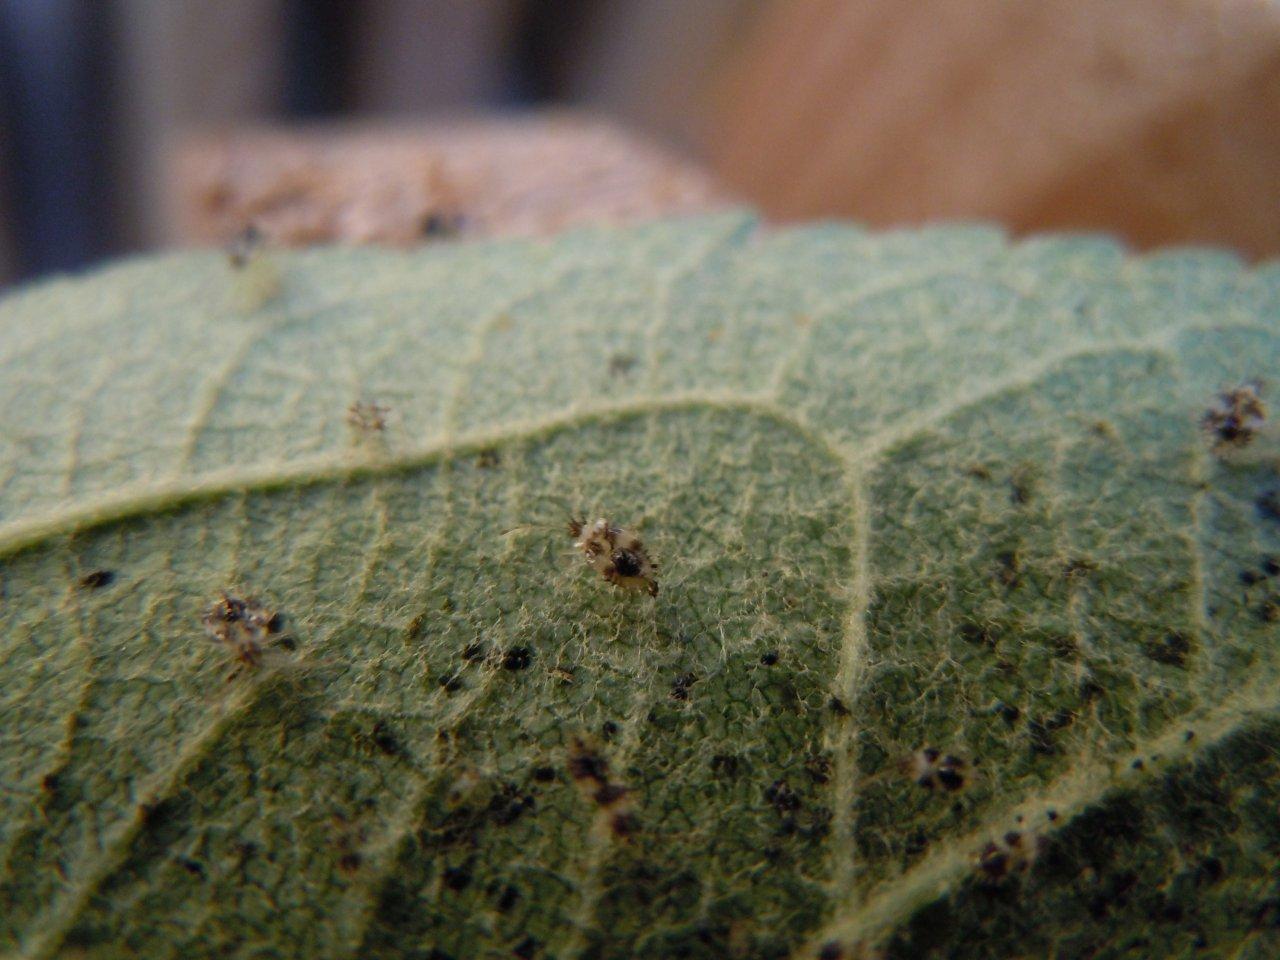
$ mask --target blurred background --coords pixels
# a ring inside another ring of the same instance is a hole
[[[1280,5],[1271,0],[332,0],[0,0],[0,285],[164,245],[223,242],[252,221],[282,244],[345,240],[410,243],[443,237],[547,233],[578,222],[623,221],[748,201],[778,221],[840,216],[882,226],[946,219],[995,219],[1017,233],[1049,229],[1102,229],[1141,247],[1188,242],[1226,245],[1254,258],[1280,251]]]

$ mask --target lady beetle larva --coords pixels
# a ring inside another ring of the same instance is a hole
[[[641,540],[632,532],[602,517],[588,526],[585,520],[570,519],[569,532],[575,541],[574,547],[581,552],[588,563],[608,582],[628,590],[646,589],[651,597],[658,594],[657,566],[649,557]]]

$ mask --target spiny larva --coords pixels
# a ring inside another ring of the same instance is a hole
[[[581,552],[586,560],[605,580],[624,589],[635,590],[645,589],[651,597],[658,594],[657,565],[650,559],[642,542],[636,534],[602,517],[588,526],[585,520],[571,519],[569,523],[569,533],[575,540],[574,547]]]

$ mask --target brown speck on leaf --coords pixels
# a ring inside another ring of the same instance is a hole
[[[1006,550],[998,553],[996,557],[997,571],[997,580],[1007,588],[1012,589],[1020,583],[1021,577],[1020,571],[1021,563],[1016,551]]]
[[[1262,386],[1260,381],[1253,380],[1219,394],[1215,402],[1203,415],[1201,420],[1202,426],[1211,436],[1214,450],[1220,452],[1230,448],[1240,448],[1249,445],[1267,418],[1267,409],[1260,396]]]
[[[672,684],[670,698],[681,701],[687,701],[689,698],[689,690],[692,684],[696,681],[696,677],[691,673],[684,673],[676,677]]]
[[[796,811],[801,805],[801,799],[792,788],[783,780],[777,780],[764,790],[764,799],[781,815]]]
[[[639,820],[633,812],[623,811],[611,815],[609,823],[610,829],[614,836],[620,838],[629,838],[639,831]]]
[[[379,751],[389,756],[404,756],[404,748],[389,725],[383,720],[379,720],[374,724],[371,734],[371,740]]]
[[[1039,488],[1039,469],[1033,464],[1019,464],[1014,470],[1010,479],[1010,500],[1016,505],[1025,505],[1031,502]]]
[[[981,624],[972,622],[968,622],[961,624],[959,631],[961,638],[970,643],[994,647],[996,642],[992,631],[987,627]]]
[[[1010,874],[1025,871],[1038,854],[1045,838],[1010,830],[999,839],[988,843],[978,852],[977,865],[979,872],[984,880],[991,883],[997,883]]]
[[[436,240],[442,240],[454,238],[461,232],[465,223],[464,217],[456,211],[445,209],[437,209],[426,212],[422,218],[420,232],[423,239]]]
[[[978,863],[979,868],[989,879],[996,880],[1003,878],[1008,872],[1010,858],[1008,852],[1004,850],[994,842],[989,842],[979,854]]]
[[[95,590],[104,588],[112,584],[115,579],[115,572],[104,569],[97,569],[81,577],[78,582],[80,587],[91,590]]]
[[[1110,421],[1100,419],[1093,421],[1090,425],[1090,430],[1097,436],[1110,440],[1118,439],[1119,435],[1115,427]]]
[[[593,799],[598,805],[606,807],[614,805],[623,799],[627,794],[626,788],[618,784],[610,783],[604,783],[594,792]]]
[[[350,405],[347,411],[347,423],[353,428],[361,433],[379,433],[384,432],[387,424],[387,415],[390,411],[389,407],[370,401],[358,400]]]
[[[812,754],[805,760],[805,768],[811,779],[818,784],[824,784],[830,781],[832,770],[832,760],[824,754]]]
[[[213,603],[202,616],[201,621],[208,636],[229,650],[242,667],[256,668],[260,665],[267,643],[282,629],[282,619],[279,614],[270,610],[253,598],[243,599],[224,592],[221,598]],[[236,675],[234,670],[228,679]]]
[[[1180,668],[1185,667],[1189,655],[1192,649],[1192,638],[1187,634],[1177,631],[1171,631],[1158,640],[1153,640],[1146,645],[1145,652],[1150,659],[1163,664]]]
[[[406,644],[414,642],[420,638],[427,620],[427,614],[420,613],[413,618],[406,628],[405,635]]]
[[[610,356],[608,363],[608,370],[610,375],[614,377],[624,376],[630,373],[637,364],[637,360],[634,356],[627,354],[615,353]]]
[[[339,870],[345,874],[351,875],[357,872],[362,864],[362,856],[357,852],[347,852],[341,856],[338,862]]]
[[[227,249],[228,262],[235,269],[240,270],[245,268],[256,253],[261,249],[265,242],[265,236],[256,224],[249,223],[232,239]]]
[[[739,758],[731,754],[717,754],[712,756],[710,764],[713,773],[731,778],[736,776],[739,771]]]
[[[1069,559],[1064,565],[1064,575],[1069,579],[1079,578],[1097,570],[1098,566],[1096,562],[1088,558],[1080,557]]]
[[[965,468],[965,474],[973,478],[989,482],[992,478],[991,470],[984,464],[973,464]]]
[[[1266,492],[1259,496],[1255,502],[1256,509],[1263,518],[1274,521],[1280,521],[1280,489],[1275,489]]]
[[[577,781],[589,780],[603,786],[608,781],[609,768],[607,761],[584,741],[576,738],[571,744],[568,766],[571,777]]]

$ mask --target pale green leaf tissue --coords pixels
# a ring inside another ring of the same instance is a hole
[[[972,227],[875,234],[840,225],[766,231],[735,215],[513,243],[264,254],[239,272],[218,252],[148,258],[13,293],[0,302],[0,956],[409,958],[1275,956],[1280,947],[1280,576],[1280,442],[1268,423],[1248,448],[1214,451],[1199,422],[1219,391],[1254,377],[1280,385],[1280,271],[1204,251],[1133,256],[1100,238],[1009,239]],[[614,589],[572,551],[570,515],[607,516],[642,533],[662,572],[658,598]],[[252,669],[206,636],[200,617],[225,589],[282,612],[288,637]],[[354,429],[346,410],[360,399],[389,407],[384,432]]]

